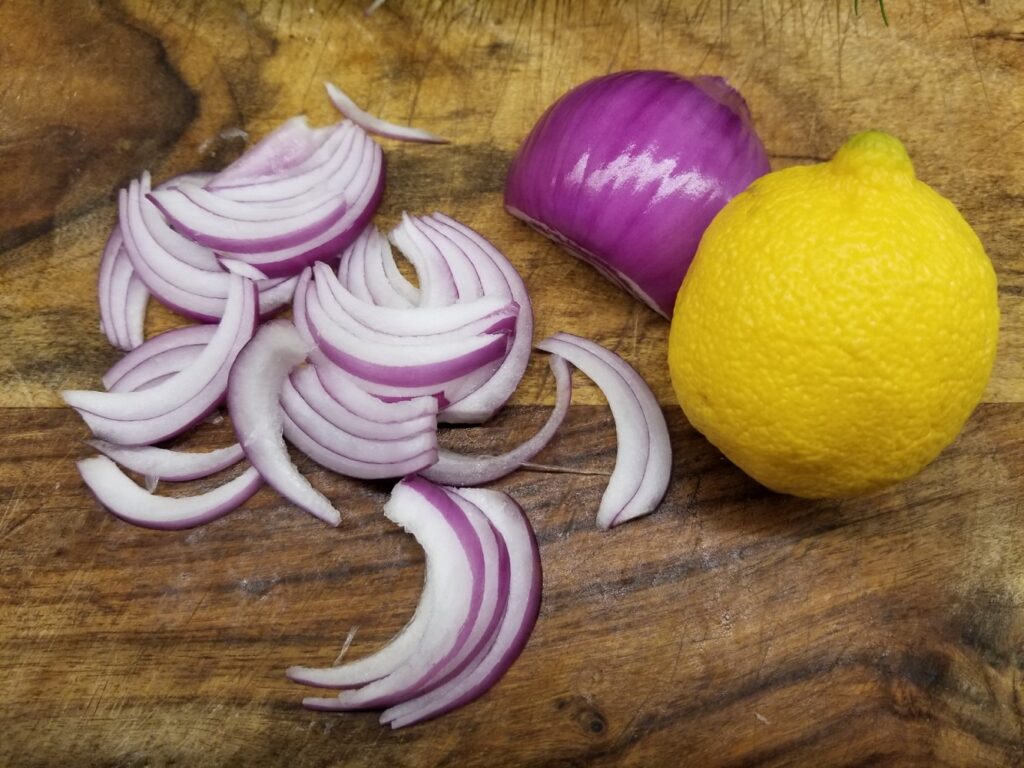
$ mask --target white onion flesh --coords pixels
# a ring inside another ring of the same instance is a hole
[[[286,321],[274,321],[264,325],[240,353],[231,370],[228,385],[227,401],[236,435],[248,459],[268,484],[286,498],[330,525],[339,525],[342,516],[330,501],[306,480],[291,461],[282,436],[283,426],[282,410],[278,402],[278,394],[293,368],[303,363],[310,350],[293,326]]]
[[[86,443],[128,470],[163,481],[178,482],[193,480],[209,476],[236,464],[244,458],[244,453],[240,445],[236,444],[207,452],[187,452],[148,446],[122,446],[100,440],[90,440]]]

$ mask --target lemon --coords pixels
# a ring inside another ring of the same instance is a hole
[[[854,135],[828,163],[787,169],[764,176],[727,204],[709,226],[677,296],[669,343],[669,364],[674,389],[688,420],[741,469],[773,490],[805,497],[843,497],[864,493],[915,475],[953,441],[982,395],[994,362],[999,319],[995,273],[980,241],[952,203],[918,180],[904,146],[894,136],[874,131]]]

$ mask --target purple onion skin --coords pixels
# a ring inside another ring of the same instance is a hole
[[[592,265],[616,283],[666,317],[670,317],[677,292],[706,227],[725,204],[770,168],[767,154],[754,129],[746,102],[723,78],[703,76],[689,79],[664,71],[631,71],[595,78],[566,93],[547,110],[530,132],[511,164],[505,188],[505,208]]]

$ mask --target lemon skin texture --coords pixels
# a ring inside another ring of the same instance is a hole
[[[761,177],[725,207],[708,227],[677,297],[669,340],[669,368],[676,395],[688,420],[734,463],[772,490],[809,498],[854,496],[914,476],[954,440],[982,395],[994,362],[999,322],[996,276],[979,240],[954,205],[917,179],[903,144],[890,135],[874,131],[854,135],[828,163],[790,168]]]

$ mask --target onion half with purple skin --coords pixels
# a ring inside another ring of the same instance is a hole
[[[670,317],[678,290],[706,227],[727,202],[770,169],[765,149],[755,131],[746,102],[723,78],[703,76],[687,79],[666,71],[631,71],[598,77],[574,88],[549,107],[527,137],[510,166],[505,189],[505,209],[561,245],[663,316]]]

